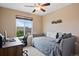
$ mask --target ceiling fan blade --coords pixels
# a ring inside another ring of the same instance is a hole
[[[41,11],[45,12],[47,10],[45,10],[41,8]]]
[[[40,5],[42,6],[49,6],[51,4],[49,3],[45,3],[45,4]]]
[[[33,11],[33,14],[36,10],[35,8]]]
[[[24,7],[34,7],[36,6],[32,6],[24,5]]]

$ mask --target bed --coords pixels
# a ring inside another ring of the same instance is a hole
[[[38,37],[34,37],[32,40],[32,46],[34,47],[43,53],[47,56],[67,56],[72,55],[72,50],[74,49],[75,37],[74,36],[66,38],[65,37],[62,41],[61,39],[61,42],[57,42],[57,39],[45,36],[40,36]]]
[[[43,53],[48,56],[52,56],[53,54],[53,56],[57,55],[61,55],[61,50],[59,48],[58,44],[57,44],[55,39],[54,38],[46,37],[42,36],[44,37],[37,37],[33,38],[32,42],[33,46]]]

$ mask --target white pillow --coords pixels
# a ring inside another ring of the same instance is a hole
[[[47,32],[47,37],[55,38],[56,40],[56,34],[58,33]]]

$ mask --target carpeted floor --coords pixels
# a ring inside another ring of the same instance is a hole
[[[24,46],[23,51],[25,50],[29,51],[27,52],[28,56],[45,56],[45,55],[35,48],[31,46],[27,47],[25,47]]]

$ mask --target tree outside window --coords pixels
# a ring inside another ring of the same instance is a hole
[[[27,19],[20,18],[16,18],[16,36],[19,37],[27,35],[29,33],[31,33],[32,25],[32,21]]]

